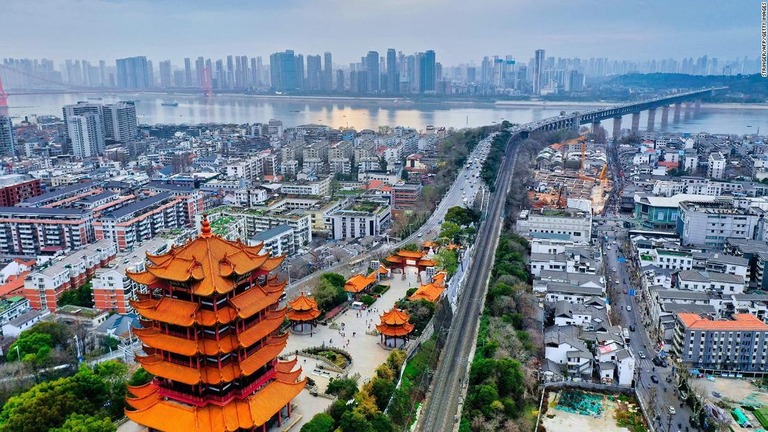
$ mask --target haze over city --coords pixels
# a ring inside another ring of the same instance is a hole
[[[284,1],[120,0],[39,1],[5,0],[0,18],[0,37],[5,57],[49,58],[60,61],[66,58],[111,60],[138,55],[181,61],[184,57],[201,55],[209,57],[236,53],[264,56],[287,48],[306,53],[333,52],[340,63],[356,61],[361,53],[393,47],[408,52],[432,49],[438,52],[444,65],[478,61],[485,55],[494,53],[511,54],[527,60],[536,48],[546,47],[549,55],[564,57],[603,57],[626,60],[695,57],[706,54],[728,60],[745,56],[754,57],[759,49],[760,10],[758,1],[668,1],[658,0],[596,3],[586,0],[562,2],[554,0],[495,0],[468,2],[463,0],[319,1],[290,0]]]

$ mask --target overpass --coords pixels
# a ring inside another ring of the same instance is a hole
[[[613,137],[619,136],[621,129],[622,117],[626,115],[632,115],[631,132],[636,135],[639,131],[640,115],[641,111],[648,111],[647,130],[652,131],[655,126],[656,110],[661,107],[661,127],[665,128],[668,123],[670,107],[673,107],[673,122],[679,122],[683,105],[685,108],[683,114],[686,120],[690,118],[692,105],[694,114],[698,114],[702,97],[727,88],[728,87],[712,87],[696,90],[670,94],[651,99],[637,101],[605,108],[600,108],[585,112],[575,112],[545,119],[522,125],[511,132],[519,132],[525,139],[528,135],[541,131],[553,131],[565,129],[578,129],[580,125],[591,124],[593,131],[598,127],[603,120],[613,119]]]

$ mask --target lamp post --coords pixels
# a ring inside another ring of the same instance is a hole
[[[21,362],[20,350],[18,345],[16,345],[15,347],[17,354],[19,363],[20,362]]]

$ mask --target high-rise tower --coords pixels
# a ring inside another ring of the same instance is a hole
[[[374,51],[369,51],[365,59],[367,74],[367,91],[373,93],[378,93],[380,89],[380,71],[379,56],[378,52]]]
[[[541,49],[535,50],[535,56],[533,66],[533,95],[541,95],[542,84],[543,66],[545,54],[545,50]]]
[[[386,61],[387,71],[387,90],[389,94],[397,94],[399,91],[399,75],[397,67],[397,57],[395,49],[391,48],[387,50],[387,57]]]

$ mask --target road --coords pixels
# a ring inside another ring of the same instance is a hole
[[[477,193],[485,191],[486,198],[488,194],[479,178],[482,165],[490,149],[494,134],[480,141],[470,154],[467,160],[478,160],[469,167],[465,166],[458,171],[457,177],[438,205],[425,223],[411,235],[397,242],[386,244],[366,254],[353,256],[330,267],[321,269],[301,279],[294,281],[286,288],[287,298],[297,297],[302,292],[311,291],[317,278],[322,274],[328,272],[334,272],[344,274],[350,261],[357,261],[364,263],[363,268],[367,268],[367,261],[371,258],[402,246],[409,243],[413,243],[425,239],[434,239],[439,233],[440,227],[448,210],[452,207],[472,204]]]
[[[620,222],[606,221],[604,227],[608,228],[601,240],[605,256],[607,288],[611,293],[610,297],[615,303],[611,307],[618,308],[620,323],[625,328],[634,327],[635,331],[630,333],[630,347],[636,358],[636,384],[638,392],[645,401],[656,430],[667,431],[685,430],[692,413],[687,405],[682,406],[674,384],[674,374],[672,366],[664,367],[654,365],[652,359],[659,354],[657,345],[651,340],[643,319],[645,305],[640,294],[633,296],[629,296],[631,288],[640,288],[639,280],[632,275],[638,273],[631,270],[631,259],[626,257],[627,233]],[[675,408],[675,414],[670,416],[669,406]],[[651,380],[653,376],[657,378],[658,383]],[[651,400],[655,395],[655,401]]]
[[[467,271],[471,276],[459,298],[458,307],[453,319],[441,357],[434,375],[431,390],[427,397],[416,430],[439,432],[449,431],[456,427],[460,415],[458,408],[462,393],[462,386],[470,360],[470,354],[475,344],[479,317],[481,313],[501,228],[503,224],[504,210],[507,192],[514,173],[514,168],[518,146],[510,144],[512,139],[507,144],[506,154],[499,173],[496,192],[491,195],[487,218],[482,222],[475,242],[485,246],[478,249],[474,260]]]

